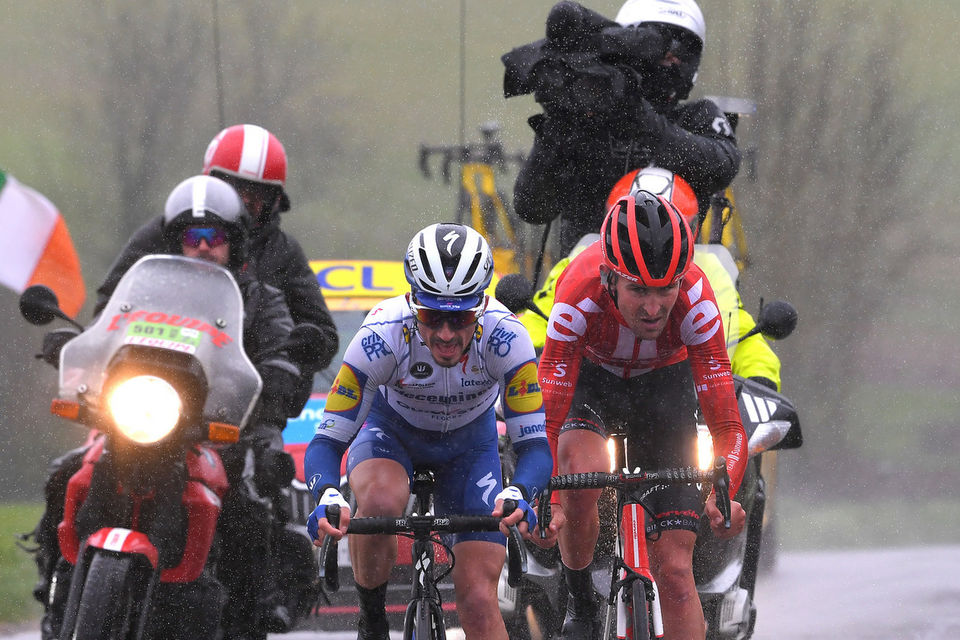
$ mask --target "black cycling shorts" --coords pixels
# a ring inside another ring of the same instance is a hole
[[[571,406],[560,433],[577,429],[586,429],[604,437],[616,433],[625,433],[626,463],[630,470],[639,467],[646,470],[683,466],[697,466],[697,444],[696,415],[698,406],[691,369],[688,360],[627,379],[622,378],[583,358]],[[683,529],[696,532],[706,493],[698,485],[656,485],[638,496],[656,517],[655,523],[647,514],[647,533],[660,529]]]

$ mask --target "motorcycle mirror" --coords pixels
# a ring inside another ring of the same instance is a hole
[[[495,290],[495,297],[513,313],[517,313],[527,308],[547,320],[547,316],[532,302],[533,288],[530,282],[521,274],[506,274],[498,283]]]
[[[764,305],[758,315],[757,325],[760,331],[765,337],[776,340],[784,339],[792,333],[797,326],[798,318],[798,312],[793,305],[786,301],[778,300]]]
[[[43,285],[34,285],[27,288],[21,295],[19,301],[20,314],[30,323],[36,325],[47,325],[56,318],[61,318],[73,322],[60,308],[57,296],[50,288]]]

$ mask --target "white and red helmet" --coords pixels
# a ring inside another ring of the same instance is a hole
[[[287,174],[287,157],[284,147],[274,135],[260,126],[249,124],[231,126],[223,130],[209,143],[204,157],[203,174],[219,173],[254,182],[279,187],[281,194],[278,210],[285,211],[290,210],[290,202],[284,188]]]
[[[682,177],[666,169],[651,166],[634,170],[621,177],[611,190],[606,201],[605,210],[609,211],[620,199],[628,195],[636,196],[639,191],[645,191],[664,198],[676,207],[696,237],[700,226],[698,202],[692,188]]]

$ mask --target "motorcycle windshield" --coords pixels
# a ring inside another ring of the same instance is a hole
[[[243,302],[240,290],[229,271],[211,262],[178,256],[152,255],[141,259],[126,272],[99,318],[79,336],[68,343],[61,352],[59,394],[60,399],[77,401],[82,397],[89,404],[99,406],[108,365],[119,349],[126,345],[139,345],[189,354],[199,362],[206,377],[209,389],[203,410],[203,419],[207,422],[223,422],[243,427],[259,395],[262,383],[258,374],[243,349]]]

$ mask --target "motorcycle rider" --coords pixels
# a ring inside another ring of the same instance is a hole
[[[503,521],[515,525],[529,538],[537,523],[531,504],[546,484],[552,464],[544,431],[544,419],[534,351],[524,328],[504,306],[484,293],[493,276],[493,262],[487,241],[471,227],[455,224],[433,224],[418,232],[408,246],[404,265],[411,292],[382,302],[371,311],[348,347],[338,376],[332,387],[322,421],[305,454],[305,474],[318,506],[307,521],[310,534],[319,543],[329,534],[340,540],[349,526],[350,512],[339,491],[341,458],[349,445],[347,469],[359,516],[401,516],[407,506],[414,466],[427,465],[436,472],[435,512],[501,515],[502,499],[517,499],[520,507]],[[505,557],[503,536],[495,532],[459,533],[453,547],[457,560],[453,572],[459,618],[468,638],[507,638],[497,601],[497,582]],[[361,609],[358,639],[388,639],[388,625],[384,610],[387,580],[398,555],[395,536],[359,536],[350,539],[350,550]],[[502,490],[494,401],[501,395],[506,421],[518,460],[514,483]],[[326,506],[339,504],[343,512],[338,530],[326,521]],[[556,527],[550,527],[544,545],[555,542]]]
[[[514,207],[520,218],[532,224],[543,224],[560,216],[560,253],[565,256],[582,236],[597,230],[605,212],[601,207],[610,188],[627,171],[652,164],[681,174],[694,190],[704,212],[710,195],[726,187],[737,174],[741,157],[733,131],[723,112],[711,101],[704,99],[683,103],[695,83],[705,38],[705,22],[695,0],[626,0],[614,20],[622,26],[648,29],[662,38],[664,53],[657,63],[619,64],[614,73],[625,81],[622,96],[610,90],[587,92],[576,77],[558,89],[534,93],[544,112],[528,119],[535,136],[531,152],[518,174],[514,190]]]
[[[320,358],[310,363],[300,362],[301,376],[295,385],[296,393],[286,393],[288,418],[299,415],[311,393],[314,373],[328,366],[338,348],[339,338],[315,276],[298,241],[280,228],[280,213],[290,210],[290,199],[286,192],[287,158],[284,147],[272,133],[257,125],[241,124],[225,128],[211,140],[204,155],[203,174],[217,177],[234,187],[242,199],[249,214],[247,253],[248,271],[258,280],[280,290],[295,324],[312,324],[321,330]],[[305,612],[314,589],[306,583],[313,581],[302,569],[308,561],[299,535],[286,530],[282,525],[288,520],[287,501],[282,492],[289,482],[270,469],[287,466],[280,434],[286,419],[276,415],[274,431],[259,431],[259,439],[249,440],[257,455],[256,475],[260,493],[272,500],[276,522],[275,533],[280,539],[272,549],[271,568],[281,574],[266,582],[258,606],[230,607],[229,613],[262,610],[259,616],[271,631],[290,629]],[[101,311],[124,273],[143,255],[168,251],[163,215],[151,219],[134,233],[115,260],[99,289],[94,314]],[[250,559],[262,564],[268,562],[268,555]],[[42,580],[37,592],[46,591]]]
[[[753,329],[757,322],[744,308],[734,280],[723,263],[723,247],[718,254],[710,251],[719,245],[697,245],[692,260],[704,272],[714,291],[724,328],[732,371],[736,375],[754,380],[776,391],[780,390],[780,360],[763,336],[758,333],[738,341]],[[635,195],[642,190],[662,196],[673,204],[688,223],[693,237],[697,239],[700,227],[697,199],[690,186],[677,174],[658,167],[646,167],[626,173],[612,188],[606,202],[607,210],[625,195]],[[569,255],[554,265],[541,288],[532,297],[534,304],[548,316],[553,305],[557,279],[573,258],[598,238],[598,234],[588,234],[576,245]],[[542,350],[546,337],[547,319],[535,313],[525,310],[517,316],[527,329],[536,348]]]
[[[264,382],[260,400],[243,434],[241,443],[227,448],[221,453],[226,468],[242,466],[247,441],[264,431],[276,430],[276,423],[285,419],[290,396],[299,380],[300,371],[284,349],[293,324],[282,295],[278,290],[255,279],[247,268],[247,247],[250,217],[238,193],[228,183],[213,177],[201,175],[184,180],[172,190],[166,202],[163,219],[162,250],[158,252],[209,260],[229,269],[236,280],[244,302],[243,347]],[[62,516],[65,485],[82,460],[85,447],[70,452],[53,463],[56,471],[47,482],[47,509],[36,532],[39,545],[38,562],[55,564],[56,585],[68,585],[73,566],[60,556],[56,538],[56,526]],[[50,599],[41,600],[47,604],[42,626],[43,639],[58,637],[67,588],[59,587]],[[246,502],[232,485],[224,503],[222,519],[227,525],[241,519],[235,514]],[[255,538],[240,540],[247,546],[258,547],[250,554],[263,553],[261,533],[254,530]],[[236,546],[231,543],[224,546],[228,553]],[[243,475],[234,471],[234,478]]]
[[[623,198],[609,211],[601,227],[600,239],[577,256],[559,278],[538,375],[544,391],[548,435],[560,473],[605,471],[609,463],[606,448],[606,426],[616,424],[628,430],[627,458],[631,467],[696,466],[692,443],[696,438],[696,412],[698,401],[711,433],[716,453],[726,458],[733,496],[744,474],[748,447],[740,419],[717,305],[711,287],[700,268],[692,264],[694,237],[682,215],[664,198],[643,191]],[[646,499],[652,510],[646,530],[660,535],[648,544],[651,567],[660,592],[666,634],[671,637],[704,637],[704,623],[692,572],[692,557],[700,515],[704,508],[715,535],[728,539],[743,530],[745,510],[733,501],[732,527],[727,531],[712,495],[704,504],[697,487],[656,488]],[[597,504],[599,491],[558,491],[556,512],[565,522],[558,535],[569,597],[562,638],[595,638],[599,611],[589,571],[599,531]]]

